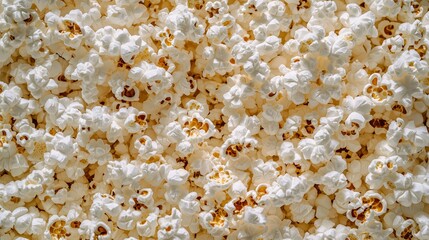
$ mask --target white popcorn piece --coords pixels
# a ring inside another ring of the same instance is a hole
[[[105,194],[101,194],[97,193],[99,194],[95,194],[93,202],[90,209],[92,215],[96,218],[101,218],[101,217],[103,213],[107,213],[111,216],[115,217],[119,215],[121,211],[120,200],[122,199],[112,197],[111,195]]]
[[[141,222],[137,222],[136,226],[139,236],[146,237],[150,237],[154,236],[156,232],[156,228],[158,224],[157,220],[158,216],[157,213],[150,213],[148,217],[142,221]]]
[[[368,36],[375,37],[377,34],[377,30],[374,25],[375,20],[376,16],[373,12],[369,11],[363,14],[361,8],[356,4],[347,4],[347,13],[344,13],[341,17],[341,21],[345,26],[350,28],[353,34],[354,39],[357,44],[364,42],[364,36]]]
[[[326,2],[316,2],[312,11],[312,16],[308,22],[308,27],[317,26],[315,27],[321,26],[326,30],[324,31],[329,32],[335,29],[335,24],[338,18],[339,17],[335,16],[335,12],[337,9],[336,3],[333,1],[328,1]],[[321,24],[319,22],[320,20]]]
[[[299,177],[292,177],[289,175],[283,175],[278,177],[276,181],[267,190],[268,193],[273,204],[276,206],[288,205],[292,203],[296,203],[301,201],[304,195],[309,189],[309,182],[303,176]]]
[[[185,228],[181,227],[181,215],[180,211],[173,207],[171,215],[166,216],[158,219],[159,227],[159,229],[157,233],[157,237],[160,239],[170,239],[174,238],[183,239],[190,239],[189,233]]]
[[[347,164],[342,158],[338,156],[334,156],[324,167],[320,168],[316,174],[320,176],[317,182],[325,186],[321,189],[327,194],[332,194],[340,189],[344,189],[347,184],[347,178],[342,172],[347,169]]]
[[[412,175],[411,173],[407,173],[406,175],[396,175],[398,176],[394,183],[393,183],[395,187],[394,190],[394,195],[396,200],[402,205],[408,207],[412,205],[410,204],[416,204],[420,202],[424,193],[424,188],[421,183],[415,182],[413,182]]]
[[[158,150],[160,147],[157,142],[152,140],[149,136],[144,135],[136,139],[134,143],[134,148],[136,148],[138,150],[139,156],[140,157],[144,160],[148,160],[148,159],[156,154],[157,154]]]
[[[47,148],[51,150],[45,154],[45,162],[47,165],[54,166],[58,166],[64,169],[67,164],[67,163],[72,157],[74,153],[75,149],[77,149],[77,143],[74,143],[72,138],[69,136],[64,137],[62,133],[57,133],[51,141],[52,142],[48,143]]]
[[[370,7],[372,11],[374,11],[377,15],[378,16],[382,17],[383,16],[395,16],[400,11],[400,7],[393,1],[389,1],[385,2],[381,1],[378,0],[371,3]]]
[[[380,74],[376,73],[375,73],[370,76],[368,80],[370,82],[365,87],[363,91],[363,92],[366,96],[370,97],[373,102],[377,105],[390,105],[393,100],[392,95],[393,97],[393,92],[391,89],[392,82],[387,79],[388,78],[383,78]]]
[[[252,182],[255,186],[264,183],[272,183],[277,178],[278,174],[277,168],[278,166],[275,162],[271,161],[263,162],[260,158],[253,163],[252,171],[253,175]]]
[[[315,211],[310,204],[306,204],[305,202],[301,202],[299,203],[295,203],[291,204],[291,209],[292,219],[295,221],[299,222],[303,222],[307,223],[313,219],[314,217]]]
[[[114,186],[118,186],[119,187],[122,185],[130,184],[134,185],[135,188],[138,183],[137,180],[142,178],[142,174],[138,167],[130,163],[129,162],[128,164],[126,159],[125,159],[121,161],[111,161],[107,163],[107,171],[105,175],[105,178],[109,180]]]
[[[359,199],[359,192],[355,192],[351,190],[346,189],[342,189],[335,194],[335,199],[332,205],[336,210],[338,213],[343,214],[347,212],[349,210],[357,208],[360,204]]]
[[[84,220],[81,224],[79,228],[79,233],[80,235],[84,235],[90,238],[91,239],[97,238],[98,239],[102,239],[104,240],[111,239],[112,235],[112,233],[108,225],[103,222],[94,221],[88,220]]]
[[[330,130],[327,126],[317,131],[314,136],[314,139],[310,139],[308,138],[304,139],[299,142],[298,148],[302,153],[305,159],[309,159],[312,163],[317,164],[321,162],[325,162],[329,160],[332,156],[334,150],[338,144],[335,140],[330,140]]]
[[[180,211],[181,209],[182,214],[186,214],[191,215],[198,213],[199,211],[200,204],[198,200],[197,199],[198,196],[196,192],[192,192],[188,194],[184,197],[184,198],[180,200],[179,205]]]
[[[201,38],[204,32],[203,24],[202,26],[199,22],[199,19],[194,16],[193,15],[186,6],[182,5],[177,5],[175,9],[167,15],[166,23],[167,27],[171,30],[175,38],[180,41],[187,40],[191,41],[196,42]]]
[[[110,151],[110,146],[106,144],[100,139],[97,140],[91,139],[87,145],[87,149],[89,153],[88,159],[88,162],[92,164],[96,162],[100,165],[103,165],[112,160],[113,158],[109,151]]]
[[[120,229],[127,230],[131,230],[135,228],[136,223],[141,217],[141,213],[140,211],[136,211],[132,209],[127,209],[129,210],[122,210],[118,217],[118,219],[117,224]]]

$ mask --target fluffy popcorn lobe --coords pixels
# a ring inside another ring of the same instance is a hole
[[[425,0],[1,0],[0,5],[0,239],[55,239],[126,240],[147,239],[176,240],[338,239],[342,240],[429,239],[429,2]]]

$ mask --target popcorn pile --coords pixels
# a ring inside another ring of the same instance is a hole
[[[429,24],[428,1],[408,0],[165,0],[2,0],[0,10],[0,172],[0,239],[315,239],[429,239],[429,112]]]

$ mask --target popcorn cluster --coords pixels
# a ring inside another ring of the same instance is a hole
[[[0,11],[0,239],[350,239],[429,239],[429,52],[429,2],[415,0],[78,0],[2,0]]]

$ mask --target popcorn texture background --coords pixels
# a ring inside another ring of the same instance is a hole
[[[429,136],[428,132],[429,80],[429,2],[424,0],[214,0],[1,0],[0,12],[0,239],[9,239],[342,239],[429,239]]]

